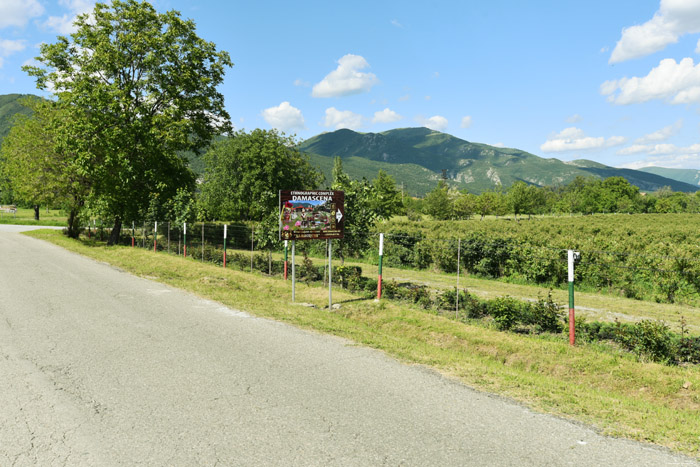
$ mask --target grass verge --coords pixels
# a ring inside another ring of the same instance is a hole
[[[343,337],[383,351],[404,362],[426,365],[475,388],[513,398],[535,409],[591,424],[606,434],[657,444],[700,458],[700,370],[696,367],[673,367],[638,361],[632,356],[608,346],[587,344],[571,348],[562,338],[526,336],[502,332],[480,325],[467,325],[449,320],[410,306],[383,301],[364,300],[340,290],[334,291],[334,303],[341,303],[341,309],[331,313],[322,308],[327,305],[327,288],[298,284],[296,300],[316,305],[312,308],[291,304],[291,284],[278,279],[223,268],[167,254],[156,254],[149,250],[105,246],[94,243],[70,240],[56,231],[39,231],[25,233],[30,236],[46,240],[75,252],[110,264],[137,275],[162,282],[256,315],[290,323],[297,326]]]
[[[40,220],[38,221],[34,220],[34,210],[32,209],[18,208],[16,214],[2,212],[0,215],[0,224],[13,224],[28,225],[51,226],[66,226],[68,217],[59,210],[50,210],[47,212],[43,208],[40,212]]]

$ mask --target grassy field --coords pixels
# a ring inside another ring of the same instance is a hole
[[[570,347],[563,337],[540,337],[501,332],[482,324],[461,324],[404,304],[361,299],[341,290],[334,290],[334,301],[342,306],[331,313],[327,308],[327,288],[298,283],[297,300],[314,306],[303,306],[291,303],[291,284],[278,278],[242,272],[168,254],[157,254],[144,248],[108,247],[92,242],[73,241],[56,232],[36,231],[26,235],[46,240],[78,253],[115,266],[136,275],[168,284],[247,312],[324,333],[334,334],[380,350],[406,363],[425,365],[475,388],[512,398],[538,410],[591,424],[604,433],[661,445],[700,458],[700,371],[698,367],[669,366],[639,361],[633,356],[609,346],[587,344]],[[493,283],[481,293],[495,293],[498,288],[509,284]],[[399,273],[385,270],[386,275]],[[481,283],[473,283],[475,291]]]
[[[4,212],[0,213],[0,224],[40,225],[45,226],[65,226],[67,223],[67,219],[66,214],[59,210],[49,210],[47,213],[46,209],[40,209],[40,221],[34,221],[34,210],[30,209],[18,208],[16,214],[8,213]]]

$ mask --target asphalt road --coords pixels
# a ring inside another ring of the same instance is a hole
[[[249,315],[148,280],[141,279],[18,233],[0,232],[0,466],[231,465],[407,465],[620,466],[700,465],[691,460],[647,445],[604,437],[585,426],[531,411],[518,404],[468,388],[421,367],[403,365],[377,351],[359,347],[346,340],[320,335]]]

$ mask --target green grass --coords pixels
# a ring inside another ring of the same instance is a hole
[[[78,253],[110,264],[137,275],[162,282],[256,315],[343,337],[380,350],[404,362],[429,366],[468,385],[520,401],[535,409],[591,424],[606,434],[658,444],[700,458],[700,430],[697,423],[700,410],[700,369],[696,367],[676,367],[638,361],[631,355],[609,346],[589,345],[569,346],[562,336],[537,337],[501,332],[479,323],[467,324],[455,322],[410,306],[385,301],[363,300],[342,290],[334,290],[334,303],[341,303],[341,308],[333,313],[327,311],[327,288],[298,284],[297,301],[311,303],[315,308],[291,304],[291,284],[278,278],[241,272],[167,254],[157,254],[145,249],[122,247],[107,247],[97,243],[71,240],[54,231],[33,231],[26,235],[46,240]],[[493,288],[508,284],[495,283]]]
[[[59,210],[49,210],[48,214],[45,209],[40,209],[40,221],[34,221],[34,209],[28,209],[18,208],[16,214],[8,213],[4,212],[0,213],[0,224],[40,225],[41,226],[67,226],[67,218],[66,214]]]

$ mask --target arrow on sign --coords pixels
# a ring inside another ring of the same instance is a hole
[[[339,209],[338,209],[336,213],[336,218],[337,222],[341,222],[340,221],[343,217],[343,215]]]

